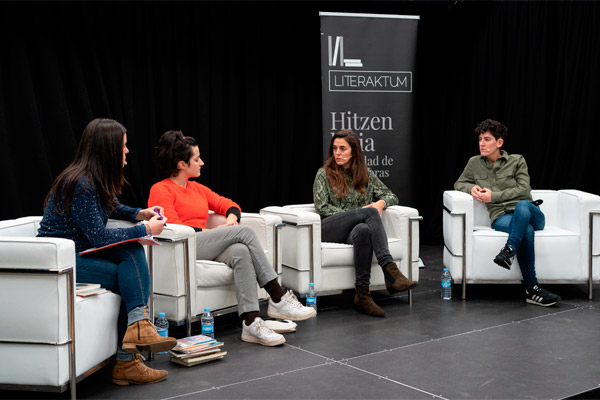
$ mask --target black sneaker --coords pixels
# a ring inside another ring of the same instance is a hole
[[[537,285],[530,289],[526,289],[526,302],[529,303],[545,307],[554,305],[561,300],[560,296],[552,293],[542,288]]]
[[[513,248],[507,245],[505,245],[497,256],[495,257],[494,262],[498,265],[506,269],[510,270],[512,264],[514,259],[515,252]]]

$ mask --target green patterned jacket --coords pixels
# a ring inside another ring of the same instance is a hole
[[[360,208],[379,200],[384,200],[388,206],[398,205],[398,198],[376,175],[371,169],[368,170],[369,174],[369,180],[368,185],[365,190],[365,195],[361,195],[353,186],[352,181],[352,176],[347,173],[346,177],[349,189],[348,195],[339,200],[332,191],[330,186],[324,169],[320,168],[317,172],[313,187],[313,196],[315,208],[317,212],[322,218],[346,211]]]

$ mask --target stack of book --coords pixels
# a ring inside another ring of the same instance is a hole
[[[219,342],[213,338],[203,335],[197,335],[180,339],[177,340],[177,345],[170,351],[171,357],[171,361],[186,366],[191,366],[223,358],[227,353],[226,351],[222,351],[220,347],[225,343]]]
[[[101,285],[96,283],[76,283],[76,295],[82,297],[86,297],[103,293],[107,291],[105,288],[101,288]]]

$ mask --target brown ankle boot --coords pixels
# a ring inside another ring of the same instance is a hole
[[[360,307],[369,315],[379,317],[385,317],[385,313],[373,300],[371,296],[369,286],[356,286],[356,293],[354,299],[354,304]]]
[[[401,292],[416,287],[418,284],[418,282],[410,280],[403,275],[399,270],[396,263],[389,263],[385,268],[386,273],[384,273],[385,277],[385,284],[387,289],[390,294]],[[390,275],[393,280],[389,279]]]
[[[171,337],[163,337],[158,334],[155,327],[148,319],[135,322],[129,325],[123,339],[122,349],[130,353],[140,353],[141,351],[158,352],[167,351],[173,348],[177,343],[176,339]]]
[[[154,383],[164,380],[168,375],[168,371],[164,370],[158,370],[147,367],[143,362],[144,357],[140,355],[134,355],[134,359],[130,361],[117,361],[113,369],[112,379],[114,383],[118,385],[141,384]]]

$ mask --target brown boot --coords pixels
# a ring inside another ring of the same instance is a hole
[[[396,263],[389,263],[385,268],[384,274],[385,276],[385,284],[387,289],[390,294],[401,292],[416,287],[418,284],[418,282],[410,280],[403,275],[399,270]]]
[[[122,349],[130,353],[140,353],[141,351],[158,352],[167,351],[173,348],[177,343],[176,339],[171,337],[163,337],[158,334],[155,327],[148,319],[135,322],[129,325],[123,339]]]
[[[379,317],[385,317],[385,313],[373,300],[371,296],[369,286],[356,286],[356,293],[354,299],[354,304],[360,307],[369,315]]]
[[[168,371],[149,368],[143,363],[144,357],[138,354],[139,355],[134,355],[134,359],[130,361],[117,361],[113,369],[113,373],[112,378],[114,383],[118,385],[141,384],[153,383],[161,381],[167,378],[168,374]]]

